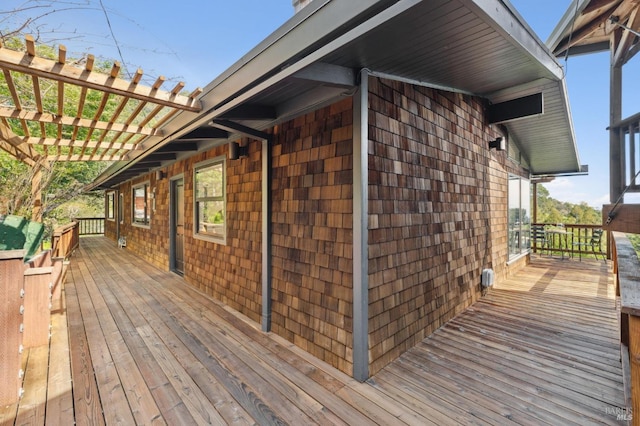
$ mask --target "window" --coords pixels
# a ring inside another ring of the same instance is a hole
[[[120,223],[124,223],[124,194],[120,193],[119,195],[118,208],[118,218]]]
[[[109,220],[114,220],[115,218],[115,192],[108,192],[107,195],[106,218]]]
[[[529,251],[530,245],[530,202],[530,184],[528,180],[515,175],[509,175],[508,194],[508,245],[509,259],[513,259]]]
[[[138,225],[149,226],[150,222],[149,192],[149,183],[147,182],[133,187],[132,194],[132,223]]]
[[[194,224],[196,236],[202,237],[209,240],[225,243],[226,235],[225,169],[225,158],[219,158],[210,162],[202,163],[196,165],[194,176]]]

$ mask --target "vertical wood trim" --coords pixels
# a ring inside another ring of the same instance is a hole
[[[120,219],[119,215],[120,203],[120,191],[119,189],[115,191],[113,196],[114,198],[113,207],[114,211],[113,212],[116,230],[116,240],[120,238]],[[105,232],[106,230],[106,225],[105,227]]]
[[[356,380],[363,381],[369,378],[368,351],[368,237],[368,91],[369,70],[363,69],[360,73],[360,84],[359,91],[354,98],[353,115],[354,119],[353,132],[353,376]]]
[[[635,425],[640,424],[638,413],[640,413],[640,318],[629,314],[629,356],[631,371],[631,397],[632,403],[633,423]]]
[[[623,177],[626,169],[621,151],[621,144],[625,142],[622,133],[619,128],[615,128],[614,125],[621,120],[622,114],[622,67],[614,65],[614,53],[619,42],[619,31],[614,31],[611,41],[611,56],[610,79],[610,203],[616,203],[621,195],[624,185],[624,181]],[[620,167],[621,163],[624,166]]]
[[[538,195],[537,193],[538,189],[538,185],[537,183],[533,183],[533,212],[533,223],[538,223]]]
[[[176,196],[175,192],[175,182],[181,178],[174,176],[169,179],[169,266],[169,270],[174,272],[176,265],[175,259],[176,255],[176,238],[175,234],[176,230],[175,211],[175,201]]]
[[[636,182],[635,176],[637,172],[636,161],[636,150],[635,133],[635,129],[636,123],[631,123],[628,128],[629,136],[629,147],[630,169],[630,175],[631,180],[630,185],[635,186]]]
[[[627,141],[626,134],[623,128],[621,127],[617,129],[618,136],[619,150],[619,162],[617,166],[617,171],[619,175],[619,183],[620,181],[619,189],[621,195],[623,193],[627,184],[627,172],[628,168],[626,160],[627,156]]]
[[[268,333],[271,329],[272,293],[272,276],[271,272],[272,252],[272,196],[271,192],[272,170],[272,144],[270,139],[264,139],[262,142],[262,183],[261,187],[262,193],[262,322],[262,330]]]

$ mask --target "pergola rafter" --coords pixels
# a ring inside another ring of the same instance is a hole
[[[41,220],[41,167],[49,168],[52,162],[67,161],[119,161],[145,141],[156,142],[163,135],[161,127],[179,111],[200,112],[200,103],[196,100],[202,89],[197,89],[187,96],[181,94],[185,83],[178,83],[171,91],[161,90],[166,78],[160,76],[152,86],[140,85],[143,71],[138,69],[130,81],[120,78],[121,64],[115,61],[109,71],[97,72],[94,55],[88,55],[81,66],[67,62],[67,52],[65,46],[59,46],[56,59],[48,59],[37,55],[34,39],[27,35],[24,51],[12,50],[0,44],[0,148],[32,168],[32,196],[34,200],[33,220]]]
[[[121,65],[115,61],[109,71],[97,72],[94,55],[88,55],[80,66],[67,62],[67,52],[65,46],[59,46],[56,60],[37,56],[34,38],[26,36],[25,51],[16,51],[0,45],[0,86],[5,85],[4,95],[0,100],[0,148],[21,161],[33,166],[40,161],[118,161],[144,141],[155,140],[162,136],[161,126],[180,111],[199,112],[200,106],[196,99],[202,90],[198,89],[187,96],[181,94],[185,84],[180,82],[172,90],[162,90],[161,86],[165,83],[164,77],[159,77],[152,86],[140,85],[143,71],[138,69],[130,81],[120,78]]]

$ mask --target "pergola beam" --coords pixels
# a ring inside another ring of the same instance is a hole
[[[36,160],[35,160],[30,156],[21,150],[4,140],[0,138],[0,148],[16,159],[32,167],[36,164]]]
[[[23,144],[23,139],[13,133],[13,132],[5,122],[0,121],[0,139],[12,147],[15,151],[20,153],[20,156],[28,158],[34,162],[37,162],[39,156],[37,152],[33,150],[31,146]],[[22,158],[15,157],[21,160]]]
[[[630,54],[630,50],[636,37],[637,36],[627,29],[625,29],[619,42],[615,48],[613,59],[613,66],[620,66],[628,60]],[[630,13],[626,26],[631,29],[636,30],[640,29],[640,14],[639,12],[640,6],[638,6]]]
[[[0,47],[0,68],[42,78],[50,79],[58,82],[71,84],[125,97],[137,99],[144,102],[148,102],[172,108],[196,112],[200,112],[200,106],[196,104],[195,99],[172,92],[162,91],[155,87],[140,86],[126,80],[95,72],[83,70],[77,67],[42,58],[24,53]]]
[[[23,139],[24,142],[30,145],[51,146],[55,146],[79,148],[102,149],[125,150],[130,151],[136,149],[137,145],[132,143],[115,143],[109,142],[89,141],[65,139],[28,137]]]
[[[139,68],[130,81],[119,78],[121,67],[117,61],[107,73],[94,70],[95,60],[94,55],[88,55],[84,67],[66,63],[66,47],[59,46],[57,58],[53,60],[37,56],[34,37],[26,36],[25,51],[15,51],[0,45],[0,68],[5,78],[3,84],[10,94],[9,105],[0,106],[0,148],[19,160],[33,166],[43,159],[43,166],[47,167],[47,161],[122,161],[126,152],[143,148],[145,140],[154,143],[165,136],[160,128],[180,111],[199,112],[201,107],[196,98],[203,92],[197,88],[187,96],[181,94],[185,84],[181,82],[170,90],[160,90],[166,79],[160,75],[152,86],[140,85],[143,73]],[[21,81],[29,78],[32,84],[18,86],[18,75]],[[89,90],[98,92],[97,102],[90,94]],[[33,99],[35,103],[24,103],[23,99]],[[47,90],[49,86],[58,90],[52,93]],[[39,145],[42,149],[34,150]]]
[[[566,50],[580,43],[588,37],[595,31],[601,27],[603,20],[610,16],[612,12],[616,9],[618,3],[610,4],[610,5],[597,16],[592,19],[588,24],[574,32],[571,37],[567,36],[558,46],[555,50],[557,56],[564,54]]]
[[[100,130],[126,133],[130,133],[147,136],[162,136],[162,132],[155,128],[145,127],[85,119],[77,117],[61,116],[52,114],[26,111],[4,107],[0,107],[0,118],[16,119],[37,122],[47,124],[55,124],[72,126],[80,128],[92,128],[95,130]]]
[[[46,157],[46,160],[50,162],[59,161],[80,162],[93,161],[97,161],[99,160],[92,155],[81,155],[77,154],[71,155],[66,155],[63,154],[59,155],[50,155]],[[106,155],[102,157],[99,161],[122,161],[124,155],[118,154],[114,154],[112,155]]]

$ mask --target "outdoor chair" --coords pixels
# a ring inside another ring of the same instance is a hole
[[[605,255],[602,251],[602,240],[603,230],[598,228],[593,230],[591,237],[585,241],[577,241],[573,243],[573,247],[577,247],[579,255],[579,259],[581,260],[581,256],[583,252],[588,253],[592,253],[598,260],[598,254],[603,256],[603,260],[605,259]]]

